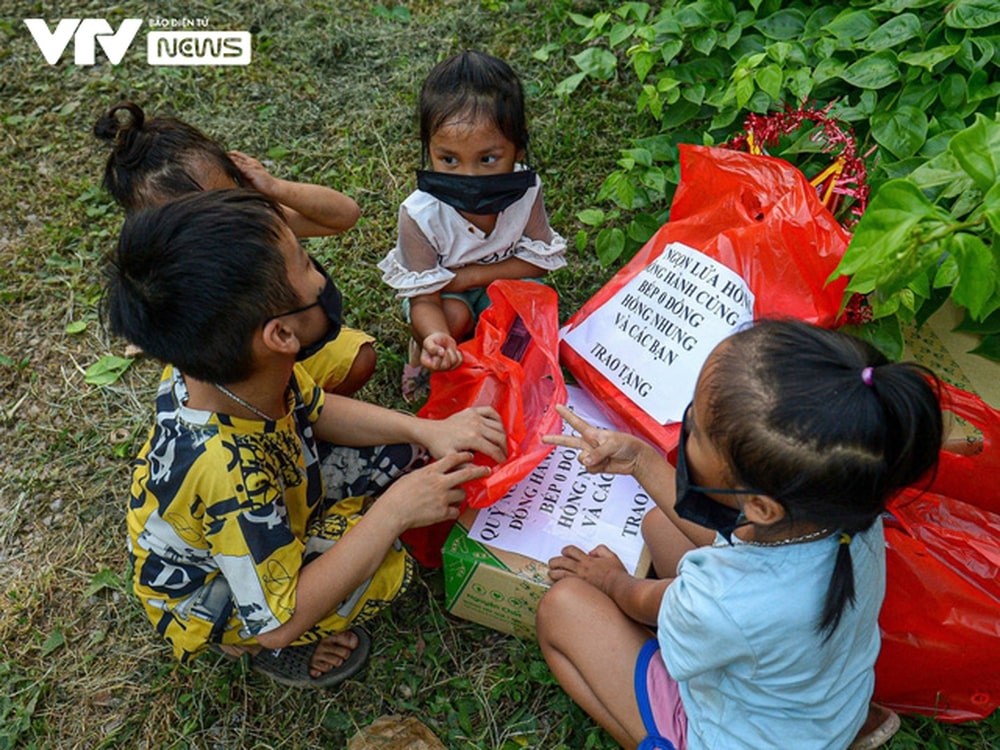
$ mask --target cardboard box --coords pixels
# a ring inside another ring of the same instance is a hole
[[[927,336],[935,336],[940,343],[937,348],[940,355],[925,362],[942,377],[964,389],[975,393],[993,408],[1000,408],[1000,363],[970,353],[980,342],[980,337],[954,330],[965,314],[948,301],[926,322]]]
[[[454,615],[499,631],[527,639],[535,639],[535,615],[539,601],[552,582],[548,577],[548,564],[519,554],[498,549],[469,538],[468,533],[478,511],[471,510],[464,513],[453,528],[443,549],[446,609]],[[637,576],[646,576],[650,569],[649,551],[643,548],[636,571]]]

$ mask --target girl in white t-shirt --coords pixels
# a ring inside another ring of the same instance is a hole
[[[555,584],[539,603],[538,638],[545,658],[564,689],[624,747],[665,750],[840,750],[881,745],[894,729],[871,726],[899,718],[869,707],[879,646],[878,616],[885,590],[885,550],[881,518],[887,499],[900,487],[919,481],[937,463],[943,422],[934,376],[911,363],[892,363],[867,343],[842,333],[792,321],[763,321],[722,341],[708,357],[683,419],[675,470],[657,450],[639,438],[591,427],[564,409],[560,410],[581,436],[548,436],[545,441],[577,448],[588,472],[632,474],[657,504],[642,523],[658,579],[632,578],[606,546],[587,552],[570,546],[548,564]]]
[[[435,65],[422,87],[418,104],[423,161],[431,168],[417,172],[418,188],[400,206],[398,243],[379,264],[384,280],[403,298],[413,336],[410,361],[404,371],[404,396],[414,399],[430,371],[450,370],[462,362],[457,344],[472,332],[479,314],[490,304],[484,290],[493,280],[538,277],[565,265],[565,240],[549,226],[537,174],[524,164],[528,139],[521,82],[507,63],[476,51],[465,51]]]

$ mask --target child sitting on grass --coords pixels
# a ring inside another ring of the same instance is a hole
[[[593,428],[564,409],[560,412],[581,436],[547,436],[546,442],[576,447],[588,472],[632,474],[658,505],[644,519],[643,532],[660,580],[633,578],[605,546],[587,553],[573,546],[549,562],[554,585],[541,601],[537,615],[538,635],[544,656],[564,689],[624,747],[685,750],[845,750],[866,723],[880,644],[878,618],[885,591],[885,554],[881,515],[895,490],[918,480],[935,466],[942,440],[942,418],[933,375],[913,364],[889,362],[871,346],[848,335],[796,322],[769,321],[737,333],[720,343],[705,363],[682,422],[675,471],[655,448],[635,437]],[[873,748],[886,739],[884,732],[865,738],[860,747]]]
[[[411,327],[410,357],[403,376],[403,394],[407,401],[419,400],[426,392],[429,371],[453,370],[462,360],[457,345],[473,331],[479,315],[490,304],[485,289],[493,280],[538,277],[565,265],[565,240],[551,229],[544,206],[540,179],[532,169],[522,164],[527,152],[528,134],[521,82],[507,63],[479,52],[466,51],[437,64],[424,82],[419,97],[420,136],[423,156],[430,169],[417,171],[417,189],[400,206],[397,244],[379,264],[384,279],[404,301],[404,309]]]
[[[139,106],[131,102],[121,102],[100,117],[94,127],[94,134],[111,145],[102,185],[127,212],[163,203],[196,191],[249,186],[279,203],[288,224],[298,237],[326,236],[343,232],[355,225],[360,214],[357,204],[342,192],[323,186],[280,179],[270,174],[259,161],[238,151],[227,152],[217,143],[189,124],[171,117],[148,118]],[[303,350],[304,365],[315,381],[328,391],[342,395],[354,394],[370,379],[375,370],[376,356],[373,337],[356,329],[344,328],[335,341],[314,351]]]
[[[210,646],[236,657],[249,652],[253,668],[285,684],[320,687],[335,684],[356,672],[367,658],[369,637],[358,624],[376,615],[407,587],[414,565],[397,540],[404,530],[457,517],[465,483],[489,472],[471,464],[475,450],[502,462],[507,443],[498,414],[490,407],[471,408],[443,421],[429,421],[320,390],[296,359],[300,348],[336,337],[339,327],[339,295],[322,269],[309,258],[272,200],[250,189],[202,191],[128,216],[111,260],[102,312],[112,332],[127,338],[167,365],[157,396],[155,422],[134,466],[127,518],[134,587],[158,633],[170,642],[176,656],[184,662]],[[335,446],[323,458],[320,440]],[[420,468],[427,455],[439,460]]]

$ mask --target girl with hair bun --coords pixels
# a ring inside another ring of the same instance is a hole
[[[193,126],[173,117],[148,117],[136,103],[125,101],[117,104],[98,119],[93,128],[94,135],[108,143],[111,149],[104,171],[103,186],[129,214],[203,190],[249,187],[272,199],[280,206],[286,222],[298,237],[324,236],[343,232],[355,225],[360,215],[357,203],[337,190],[314,184],[289,181],[272,176],[259,161],[238,151],[227,151],[218,143]],[[326,391],[349,396],[362,387],[374,373],[376,358],[373,337],[356,329],[342,328],[339,336],[306,359],[306,369]]]

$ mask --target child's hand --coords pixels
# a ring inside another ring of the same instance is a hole
[[[436,459],[455,451],[478,451],[501,464],[507,457],[507,444],[505,430],[500,416],[492,406],[480,406],[465,409],[443,420],[424,420],[424,429],[426,436],[422,442]]]
[[[236,165],[247,184],[265,195],[270,195],[269,191],[274,179],[260,161],[241,152],[231,150],[228,155]]]
[[[400,531],[458,518],[461,503],[465,497],[464,483],[489,475],[489,468],[470,464],[474,454],[468,452],[452,453],[429,465],[407,474],[395,481],[377,502],[383,507],[390,506],[397,515]]]
[[[648,445],[636,437],[622,433],[594,427],[562,405],[556,405],[556,410],[570,426],[580,433],[580,437],[565,435],[548,435],[541,437],[544,443],[574,448],[580,450],[579,459],[589,473],[635,474],[641,454]]]
[[[597,588],[607,595],[612,597],[612,589],[615,579],[622,575],[629,575],[617,555],[604,545],[600,545],[588,554],[578,547],[570,546],[563,548],[562,555],[551,559],[549,563],[549,576],[553,581],[572,576],[581,578]]]
[[[455,339],[446,332],[436,332],[424,337],[420,359],[421,365],[431,371],[441,371],[455,369],[462,361],[462,356]]]

